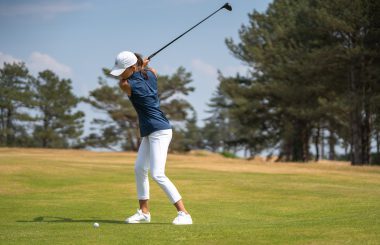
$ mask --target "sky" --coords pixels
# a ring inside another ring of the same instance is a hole
[[[44,69],[50,69],[62,78],[71,78],[74,94],[78,96],[88,96],[89,92],[98,87],[98,77],[102,75],[102,68],[112,68],[116,55],[121,51],[128,50],[148,56],[222,6],[226,0],[158,0],[131,1],[127,0],[103,1],[71,0],[53,1],[41,0],[22,1],[16,0],[10,1],[0,0],[0,67],[6,62],[23,61],[34,76]],[[225,38],[232,38],[236,43],[240,42],[238,32],[243,24],[248,25],[248,13],[255,11],[264,12],[271,0],[229,0],[233,8],[232,12],[222,10],[164,50],[152,59],[150,66],[156,69],[159,75],[171,75],[181,66],[192,73],[194,92],[186,98],[196,109],[199,127],[203,125],[203,119],[207,118],[207,103],[218,86],[217,71],[221,71],[224,76],[232,76],[238,73],[245,75],[248,67],[233,56],[225,44]],[[82,104],[78,108],[86,113],[85,132],[89,131],[91,119],[100,114],[88,105]]]

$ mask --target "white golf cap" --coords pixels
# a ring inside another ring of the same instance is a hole
[[[135,54],[129,51],[121,51],[117,56],[115,62],[115,64],[110,73],[110,74],[114,76],[118,76],[122,74],[127,68],[137,63],[137,58]]]

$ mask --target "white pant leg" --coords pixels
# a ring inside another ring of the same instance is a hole
[[[135,174],[137,190],[137,194],[138,200],[148,200],[149,198],[149,186],[148,173],[149,167],[150,149],[149,140],[147,137],[143,137],[141,143],[139,147],[138,154],[135,164]]]
[[[171,181],[166,177],[165,172],[165,167],[167,155],[168,148],[172,137],[172,129],[164,130],[157,131],[153,133],[148,136],[149,140],[150,148],[150,164],[151,174],[154,181],[161,187],[168,197],[173,204],[177,202],[182,198],[179,193],[177,189]]]

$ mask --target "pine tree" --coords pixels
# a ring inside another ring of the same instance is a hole
[[[11,64],[5,63],[3,67],[0,71],[0,146],[29,146],[32,141],[29,135],[27,124],[33,119],[28,110],[33,106],[32,99],[33,94],[30,88],[32,79],[24,63],[15,63]]]
[[[373,118],[375,117],[373,108],[376,107],[373,102],[379,92],[379,78],[375,74],[379,75],[379,39],[380,25],[377,16],[380,10],[380,3],[377,1],[372,1],[360,0],[352,1],[342,10],[341,6],[346,2],[342,0],[336,0],[334,1],[326,1],[316,5],[319,10],[316,14],[320,28],[319,32],[329,34],[330,40],[325,49],[329,49],[332,53],[336,54],[335,57],[330,56],[329,60],[332,64],[339,65],[336,70],[326,72],[326,75],[340,80],[341,87],[336,81],[334,88],[338,93],[338,100],[343,102],[342,107],[346,113],[343,118],[348,118],[351,150],[351,161],[353,165],[370,164],[371,135],[373,130],[372,125]],[[325,52],[326,57],[329,55]]]
[[[85,101],[102,113],[107,115],[106,119],[95,118],[92,123],[101,133],[91,133],[85,140],[87,145],[93,147],[99,147],[111,149],[113,150],[121,146],[123,150],[132,150],[137,151],[139,142],[138,119],[137,114],[132,105],[128,100],[126,94],[123,93],[117,85],[110,86],[104,78],[99,78],[99,87],[91,91],[89,97]],[[104,70],[105,75],[110,71]]]
[[[242,109],[241,105],[237,106],[233,103],[235,96],[240,92],[236,91],[238,89],[231,80],[223,77],[220,72],[219,79],[221,82],[213,96],[208,104],[210,108],[207,112],[211,114],[210,118],[205,119],[205,125],[203,129],[203,133],[206,147],[210,148],[214,151],[226,152],[236,154],[237,150],[241,149],[249,143],[247,140],[247,132],[243,132],[241,125],[242,125],[234,110],[238,108]],[[251,154],[254,154],[254,150],[250,149]],[[243,79],[239,80],[243,82]]]
[[[249,148],[255,148],[259,152],[270,145],[280,147],[280,156],[286,160],[299,161],[306,161],[310,159],[309,148],[309,142],[312,130],[313,119],[318,117],[320,112],[316,110],[318,103],[318,96],[324,88],[320,85],[316,78],[312,76],[313,70],[308,69],[313,62],[310,56],[310,51],[320,44],[315,44],[313,38],[297,32],[304,22],[299,18],[307,8],[307,1],[274,1],[264,15],[254,11],[250,16],[250,26],[243,26],[240,32],[241,44],[234,44],[230,38],[225,42],[234,55],[249,65],[253,71],[251,82],[240,84],[238,78],[234,79],[239,92],[235,97],[235,114],[246,127],[244,131],[252,133],[245,134],[252,139]],[[249,123],[254,130],[250,130]]]
[[[280,156],[286,160],[305,161],[311,159],[309,148],[312,135],[322,127],[328,127],[331,132],[342,139],[345,145],[348,140],[351,146],[353,164],[369,163],[370,138],[372,130],[371,126],[374,116],[374,103],[377,99],[378,90],[379,56],[379,22],[375,15],[379,12],[379,1],[356,0],[347,5],[347,1],[339,0],[330,1],[298,0],[296,1],[274,1],[264,13],[253,12],[249,15],[250,21],[248,26],[243,25],[239,33],[241,42],[236,45],[231,38],[226,41],[228,47],[236,57],[249,66],[252,70],[251,83],[241,84],[238,77],[234,79],[228,78],[232,85],[228,89],[235,92],[231,95],[233,105],[229,111],[240,121],[247,132],[252,128],[258,129],[258,134],[248,134],[255,146],[261,144],[260,137],[268,135],[273,141],[272,147],[280,146]],[[337,141],[331,137],[329,148],[333,149]],[[264,104],[266,112],[259,113]],[[267,126],[259,128],[260,123]],[[268,134],[264,129],[270,129]]]
[[[35,104],[38,111],[37,118],[38,122],[35,126],[33,135],[39,147],[58,148],[76,147],[80,143],[79,138],[82,133],[84,113],[80,111],[73,112],[80,101],[81,100],[72,93],[71,80],[67,79],[61,79],[51,71],[47,70],[40,72],[34,83],[35,95]]]
[[[84,100],[108,117],[105,119],[95,118],[92,123],[100,132],[95,132],[86,137],[85,141],[88,146],[106,148],[114,150],[120,147],[124,150],[130,150],[137,151],[141,140],[139,132],[138,117],[133,107],[126,94],[119,89],[118,85],[109,85],[105,78],[99,78],[99,83],[100,87],[90,92],[90,96]],[[190,103],[184,97],[195,89],[188,85],[192,82],[191,73],[186,72],[184,68],[180,67],[172,76],[158,76],[158,92],[161,108],[173,125],[174,126],[173,139],[171,146],[171,150],[175,150],[182,151],[186,149],[184,145],[186,141],[184,135],[187,131],[186,126],[187,121],[194,112],[194,110]],[[115,78],[109,75],[109,69],[103,69],[104,76],[111,79],[116,84]]]
[[[184,67],[179,67],[174,74],[170,76],[164,75],[160,75],[157,82],[158,86],[159,97],[161,109],[164,111],[170,121],[177,122],[175,121],[181,122],[187,119],[192,115],[188,114],[194,114],[194,110],[192,106],[185,98],[190,93],[194,91],[194,87],[188,85],[192,82],[191,73],[186,71]]]

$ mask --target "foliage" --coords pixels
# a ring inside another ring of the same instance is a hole
[[[342,0],[329,1],[325,0],[316,1],[312,0],[284,1],[274,0],[265,13],[254,11],[249,15],[249,25],[243,25],[239,32],[241,42],[235,43],[231,38],[226,40],[226,44],[234,56],[246,64],[251,72],[248,76],[220,77],[220,95],[226,95],[229,101],[228,106],[219,106],[225,110],[226,122],[237,120],[241,126],[237,131],[232,144],[239,142],[243,147],[250,149],[251,155],[266,150],[279,149],[280,159],[292,161],[307,161],[311,159],[310,144],[312,139],[316,140],[316,149],[323,140],[319,134],[321,130],[329,130],[329,147],[333,157],[334,147],[338,139],[350,148],[353,156],[351,160],[353,164],[369,164],[371,137],[374,130],[370,122],[378,119],[378,107],[376,103],[380,89],[379,85],[380,35],[380,24],[376,15],[380,10],[379,1],[354,0],[346,8],[342,9],[346,2]]]
[[[68,79],[61,79],[51,71],[47,70],[39,73],[38,78],[34,81],[35,97],[34,103],[38,113],[36,117],[38,123],[35,127],[33,135],[38,147],[61,148],[67,148],[71,145],[74,146],[79,144],[79,137],[83,134],[84,113],[81,111],[74,112],[73,110],[81,100],[72,93],[71,81]],[[69,141],[73,139],[73,143]]]
[[[1,89],[0,98],[0,146],[48,147],[60,148],[77,147],[80,143],[80,137],[82,133],[84,113],[80,111],[73,112],[80,101],[72,92],[71,81],[67,79],[61,79],[51,71],[47,70],[39,73],[38,79],[30,75],[24,63],[15,63],[11,64],[5,63],[3,67],[0,71],[0,85]]]
[[[220,153],[221,155],[227,158],[238,158],[235,154],[228,152],[224,151]]]
[[[98,131],[91,134],[84,139],[87,145],[93,147],[99,147],[111,149],[116,149],[121,146],[122,150],[130,150],[137,151],[140,141],[138,119],[137,114],[127,96],[117,85],[108,85],[106,78],[110,78],[114,84],[116,78],[109,76],[109,70],[103,68],[104,78],[99,78],[99,87],[90,92],[90,96],[84,100],[102,113],[106,115],[106,119],[95,118],[92,123]],[[186,142],[190,139],[187,134],[192,134],[193,120],[190,116],[195,114],[194,110],[190,103],[184,97],[195,89],[188,85],[192,82],[191,75],[181,66],[173,75],[169,76],[166,75],[158,77],[158,86],[160,105],[163,111],[174,126],[173,139],[171,146],[171,150],[180,151],[190,150],[193,146],[193,142]],[[180,128],[185,125],[184,129]]]
[[[33,106],[32,100],[33,98],[33,94],[31,90],[32,79],[24,63],[15,63],[11,64],[5,63],[3,67],[0,71],[0,140],[0,146],[28,146],[31,141],[27,127],[27,123],[33,120],[32,116],[26,111]]]

